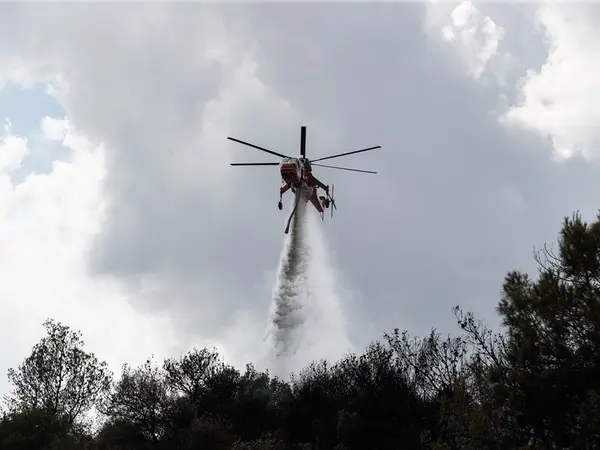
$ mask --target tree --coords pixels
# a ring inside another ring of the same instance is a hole
[[[64,417],[49,414],[45,411],[37,409],[30,409],[22,412],[14,412],[7,415],[0,421],[0,450],[10,450],[14,449],[27,450],[55,449],[59,450],[77,450],[82,448],[89,439],[78,428],[67,422]]]
[[[410,385],[390,346],[377,342],[368,346],[364,354],[360,356],[350,355],[342,359],[333,369],[338,400],[338,413],[337,432],[339,441],[349,450],[366,448],[395,449],[400,441],[408,448],[418,448],[423,424],[424,404]]]
[[[400,333],[397,328],[392,334],[384,334],[385,340],[396,356],[400,369],[409,383],[423,399],[434,398],[445,392],[452,391],[457,383],[466,376],[469,346],[462,336],[456,337],[447,336],[444,340],[434,328],[426,339],[410,339],[406,331]]]
[[[166,381],[173,390],[179,393],[186,395],[192,403],[198,403],[207,390],[207,386],[210,379],[215,377],[217,373],[221,370],[223,365],[216,350],[210,351],[206,349],[199,349],[195,348],[178,359],[170,358],[165,360],[163,366],[166,376]]]
[[[505,279],[502,296],[497,308],[506,332],[495,337],[469,314],[459,316],[459,324],[478,351],[485,382],[489,388],[487,398],[489,408],[501,414],[491,431],[508,446],[515,448],[531,443],[546,448],[588,448],[600,444],[599,411],[600,375],[600,215],[594,224],[586,224],[578,213],[565,219],[560,233],[557,253],[545,246],[535,257],[540,266],[537,280],[516,270],[508,273]]]
[[[396,329],[393,334],[384,334],[384,338],[396,356],[397,365],[405,380],[418,396],[427,412],[424,417],[424,425],[427,429],[422,436],[426,445],[437,445],[442,447],[468,449],[469,433],[469,421],[473,406],[469,391],[470,365],[469,344],[463,336],[442,338],[441,334],[433,328],[428,337],[420,339],[410,338],[406,331],[401,333]]]
[[[109,418],[109,425],[126,430],[135,429],[146,440],[153,443],[157,443],[166,437],[168,430],[168,420],[169,408],[172,402],[164,374],[149,358],[142,366],[132,370],[128,365],[124,364],[121,377],[107,401],[101,408],[101,412]]]
[[[93,353],[88,353],[83,350],[84,343],[81,338],[81,334],[58,322],[48,319],[43,324],[47,334],[41,341],[34,346],[32,352],[16,370],[12,368],[8,370],[8,379],[15,386],[10,394],[5,397],[5,401],[10,411],[15,412],[37,409],[53,416],[60,416],[70,423],[74,423],[94,407],[98,400],[110,387],[111,374],[105,362],[100,362]]]
[[[600,222],[589,226],[577,214],[571,219],[565,219],[560,235],[558,255],[546,247],[536,258],[540,266],[538,279],[534,281],[528,275],[513,271],[507,275],[498,310],[507,329],[507,359],[510,363],[509,377],[511,386],[507,398],[511,411],[515,416],[522,434],[531,433],[536,440],[549,447],[567,447],[582,436],[581,412],[586,396],[597,391],[599,344],[597,332],[600,330],[598,284],[600,278],[599,255]]]
[[[236,396],[240,387],[240,374],[238,370],[221,361],[217,352],[195,348],[178,359],[171,358],[164,361],[163,368],[169,388],[175,392],[184,395],[195,406],[198,417],[208,413],[215,416],[229,417],[235,405]]]
[[[264,437],[264,442],[276,442],[275,436],[266,437],[270,433],[275,433],[281,429],[285,415],[285,404],[291,399],[291,391],[288,384],[283,382],[277,378],[271,378],[267,372],[257,372],[252,364],[247,364],[245,373],[240,377],[232,417],[232,421],[237,432],[243,440],[250,441]]]

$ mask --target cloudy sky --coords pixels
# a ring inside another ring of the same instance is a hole
[[[4,4],[0,6],[0,109],[3,138],[0,142],[0,337],[5,344],[0,359],[1,372],[19,363],[43,334],[42,321],[49,316],[83,332],[87,347],[118,369],[123,360],[137,365],[153,354],[160,358],[198,346],[217,346],[229,362],[240,366],[259,357],[283,238],[284,214],[276,208],[280,179],[276,169],[229,167],[229,161],[273,161],[277,159],[226,140],[229,135],[286,153],[297,153],[300,125],[308,126],[308,157],[315,157],[382,144],[383,150],[336,160],[342,165],[380,171],[377,176],[318,169],[317,176],[336,187],[338,210],[333,220],[320,224],[320,240],[327,246],[328,274],[334,269],[341,311],[348,323],[346,337],[356,351],[397,327],[421,335],[436,327],[444,332],[456,330],[450,308],[457,304],[496,325],[495,309],[505,273],[513,268],[533,272],[532,249],[555,239],[563,217],[578,208],[591,220],[600,202],[597,190],[600,82],[600,31],[596,26],[600,6],[537,2],[530,5],[446,2],[404,4],[82,4]],[[323,340],[336,339],[337,327],[321,330]],[[329,356],[351,349],[337,348]],[[8,389],[2,377],[0,391]]]

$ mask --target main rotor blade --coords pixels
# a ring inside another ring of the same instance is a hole
[[[289,156],[281,154],[253,144],[233,138],[232,137],[228,137],[227,139],[249,146],[268,153],[282,158],[288,158]]]
[[[274,162],[270,162],[268,163],[230,163],[231,166],[275,166],[280,164],[281,163]]]
[[[325,160],[339,157],[358,153],[372,150],[377,149],[382,147],[380,146],[374,146],[376,147],[372,147],[354,151],[334,155],[316,159],[315,160],[311,160],[311,164],[313,162]]]
[[[314,166],[329,168],[343,170],[359,172],[366,173],[377,174],[377,172],[364,170],[348,168],[342,167],[325,165],[321,164],[314,164],[310,163]]]
[[[305,157],[306,149],[306,126],[302,126],[301,129],[301,146],[300,151],[301,157]]]

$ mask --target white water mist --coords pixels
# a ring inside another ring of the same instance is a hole
[[[286,379],[292,371],[296,373],[313,361],[324,358],[334,362],[345,353],[352,350],[341,300],[340,290],[336,283],[337,277],[328,257],[327,243],[321,231],[322,223],[316,214],[306,214],[306,204],[300,200],[298,207],[297,214],[292,223],[291,233],[285,238],[278,269],[278,275],[274,287],[268,328],[269,364],[275,375]]]

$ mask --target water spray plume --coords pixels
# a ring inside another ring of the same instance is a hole
[[[268,329],[270,351],[269,364],[276,375],[285,378],[292,372],[297,372],[315,359],[326,358],[331,360],[339,358],[342,354],[350,350],[350,342],[347,337],[346,326],[333,270],[327,258],[327,250],[316,217],[306,217],[306,202],[300,201],[291,226],[290,234],[285,238],[278,269],[278,274],[274,287]]]
[[[302,309],[302,300],[306,295],[306,282],[309,259],[308,249],[305,243],[305,235],[306,203],[299,200],[295,216],[292,221],[290,234],[286,236],[279,263],[278,274],[273,293],[271,320],[272,326],[271,333],[274,356],[278,359],[290,357],[297,351],[298,345],[297,332],[299,327],[305,320]],[[298,190],[297,195],[302,195]]]

